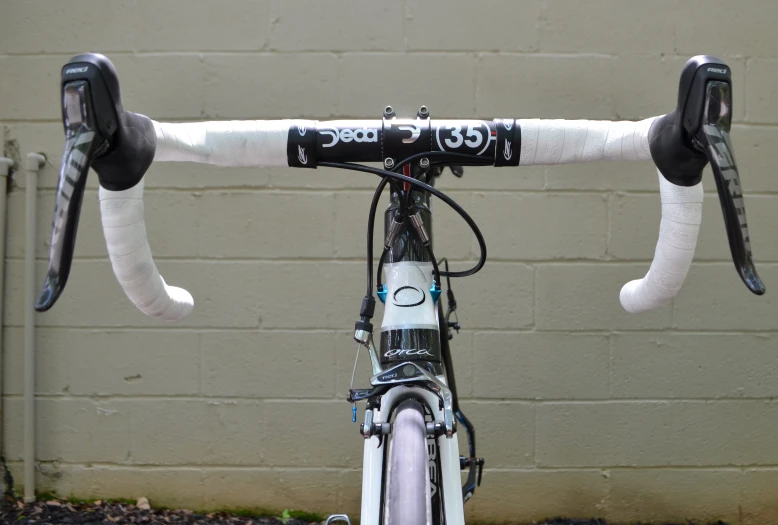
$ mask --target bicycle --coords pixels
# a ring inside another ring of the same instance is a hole
[[[471,120],[432,120],[428,109],[422,105],[415,118],[399,118],[388,105],[382,119],[327,121],[299,120],[161,123],[123,109],[116,70],[103,55],[87,54],[73,57],[62,69],[62,104],[66,141],[55,206],[48,275],[35,309],[45,311],[54,305],[66,285],[73,257],[79,214],[89,166],[98,173],[102,224],[113,269],[128,298],[145,314],[172,322],[185,318],[193,309],[193,299],[186,290],[167,285],[156,269],[147,240],[143,212],[144,177],[152,162],[188,161],[227,166],[287,166],[299,168],[329,167],[369,172],[382,178],[371,201],[367,234],[367,284],[353,338],[368,352],[372,369],[371,388],[355,389],[352,382],[348,397],[356,421],[356,402],[365,401],[361,524],[368,525],[464,524],[463,506],[480,484],[484,461],[476,455],[475,430],[459,407],[449,344],[452,329],[459,330],[455,298],[448,282],[446,314],[441,306],[442,278],[463,277],[479,272],[486,260],[486,243],[474,220],[452,199],[433,185],[447,165],[459,177],[467,165],[515,166],[610,160],[653,160],[657,168],[663,213],[655,255],[646,277],[626,283],[620,293],[621,304],[631,313],[660,308],[678,293],[691,265],[701,220],[702,169],[711,162],[736,270],[750,291],[761,296],[766,291],[753,264],[743,198],[729,134],[731,122],[731,79],[728,65],[712,56],[690,58],[682,72],[676,109],[665,115],[634,122],[517,119]],[[477,264],[468,270],[441,270],[432,248],[430,194],[452,207],[472,229],[481,251]],[[385,306],[379,346],[374,345],[372,319],[375,313],[373,253],[373,229],[379,198],[388,184],[392,195],[385,214],[384,243],[375,274],[375,293]],[[466,428],[469,456],[459,456],[457,426]],[[332,515],[327,522],[350,521],[346,515]],[[356,162],[382,162],[383,169],[361,165]],[[461,486],[460,471],[468,469],[467,481]]]

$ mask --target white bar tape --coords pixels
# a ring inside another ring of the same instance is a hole
[[[667,181],[657,169],[662,206],[662,216],[657,244],[653,261],[648,272],[644,278],[628,282],[621,290],[620,297],[621,303],[625,310],[632,313],[644,312],[660,308],[677,295],[687,275],[693,259],[699,233],[702,216],[703,190],[701,182],[694,186],[688,187],[677,186]]]
[[[637,122],[627,121],[560,120],[521,119],[517,120],[521,130],[521,143],[520,166],[533,165],[552,165],[607,160],[644,160],[651,159],[648,141],[648,132],[655,117]]]
[[[161,123],[153,121],[157,137],[156,151],[154,161],[188,161],[223,166],[287,166],[287,145],[289,128],[298,122],[309,125],[311,121],[279,120],[267,121],[219,121],[184,123]]]
[[[142,179],[137,185],[130,189],[122,191],[111,191],[100,187],[99,196],[102,222],[107,248],[114,272],[120,284],[128,297],[141,311],[149,316],[169,321],[179,321],[186,317],[193,310],[193,298],[186,290],[167,285],[159,273],[153,260],[147,238],[144,217],[143,191],[145,179]]]
[[[620,300],[625,310],[633,313],[644,312],[662,307],[678,294],[691,265],[699,233],[703,195],[701,183],[692,187],[677,186],[669,182],[658,172],[662,212],[659,236],[653,261],[645,278],[628,282],[621,290]],[[519,120],[522,141],[520,165],[544,164],[549,165],[605,160],[647,160],[651,158],[648,135],[651,125],[656,117],[636,122],[622,121],[618,122],[602,121],[541,120],[535,119]]]
[[[156,268],[148,245],[143,217],[143,180],[133,188],[119,193],[100,188],[101,211],[106,240],[114,271],[125,292],[135,305],[148,315],[172,321],[183,319],[193,310],[193,299],[186,290],[166,285]],[[286,166],[288,132],[290,125],[307,124],[311,121],[284,120],[280,121],[253,121],[205,122],[176,124],[154,122],[157,138],[155,161],[189,161],[224,166]],[[662,219],[654,260],[647,275],[642,279],[629,282],[621,290],[621,303],[628,312],[642,312],[661,307],[677,294],[688,272],[692,260],[701,222],[702,186],[680,187],[667,182],[659,173]],[[518,119],[522,134],[521,165],[571,163],[604,160],[642,160],[651,158],[647,134],[655,117],[637,122],[581,121]]]

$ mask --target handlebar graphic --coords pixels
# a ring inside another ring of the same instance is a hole
[[[636,313],[660,307],[677,294],[691,264],[701,221],[703,167],[711,161],[734,264],[744,283],[755,295],[766,291],[753,264],[744,204],[730,137],[732,83],[728,66],[712,56],[693,57],[682,71],[677,108],[667,115],[634,122],[503,119],[483,120],[432,120],[426,112],[412,119],[385,113],[383,119],[329,121],[297,120],[161,123],[123,109],[117,72],[106,57],[96,54],[76,55],[62,69],[62,115],[66,138],[56,198],[48,272],[36,309],[42,312],[52,307],[65,287],[72,262],[80,209],[90,165],[99,176],[102,221],[113,269],[129,298],[146,314],[170,320],[180,320],[190,312],[194,302],[186,290],[168,286],[156,270],[146,238],[142,199],[145,173],[154,161],[190,161],[225,166],[286,166],[315,169],[319,163],[383,162],[386,167],[429,152],[458,166],[467,165],[465,154],[472,164],[502,166],[569,163],[603,160],[654,160],[659,176],[663,215],[654,261],[646,277],[626,284],[620,296],[626,310]]]

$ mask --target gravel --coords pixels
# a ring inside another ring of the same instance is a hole
[[[235,516],[224,512],[200,513],[189,510],[150,509],[145,511],[134,504],[98,501],[93,503],[70,503],[66,501],[50,500],[50,501],[24,504],[20,501],[0,508],[0,523],[17,525],[35,524],[39,525],[56,524],[104,525],[125,524],[161,525],[174,524],[198,524],[221,525],[235,524],[248,525],[309,525],[310,522],[290,518],[283,521],[276,518],[253,516]]]
[[[188,510],[151,509],[147,510],[140,509],[136,504],[112,502],[74,503],[58,500],[25,504],[19,501],[0,507],[0,523],[20,525],[31,524],[72,524],[95,525],[132,524],[154,525],[179,524],[219,525],[237,524],[244,525],[310,525],[317,522],[303,521],[291,518],[284,520],[276,518],[244,515],[236,516],[225,512],[199,513]],[[532,525],[609,525],[604,519],[575,519],[555,518]],[[669,523],[664,525],[693,525],[691,521],[680,524]],[[719,521],[708,525],[728,525]],[[148,502],[140,502],[141,508]]]

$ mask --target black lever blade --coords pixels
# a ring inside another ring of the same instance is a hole
[[[728,83],[720,81],[708,81],[706,89],[703,120],[698,137],[704,147],[710,161],[716,183],[733,261],[740,277],[753,294],[761,295],[765,293],[765,287],[757,274],[753,263],[746,214],[739,176],[729,135],[731,123],[731,89]]]
[[[61,294],[67,282],[72,262],[80,213],[88,173],[92,160],[108,151],[112,145],[112,139],[118,128],[118,116],[123,113],[115,70],[108,59],[99,54],[86,54],[73,57],[62,69],[62,116],[66,139],[58,183],[51,237],[48,272],[43,288],[35,307],[36,311],[46,311],[52,307]]]
[[[69,276],[75,244],[77,229],[87,176],[92,158],[105,142],[96,133],[91,108],[91,99],[89,86],[86,81],[75,81],[65,85],[63,91],[63,119],[65,124],[66,138],[57,190],[50,246],[49,267],[43,289],[34,308],[39,311],[46,311],[54,304],[62,292]]]
[[[758,295],[765,293],[765,287],[758,276],[753,263],[746,214],[738,172],[729,135],[732,117],[732,85],[730,68],[721,60],[716,57],[701,55],[688,60],[681,75],[677,106],[676,110],[656,120],[648,134],[652,158],[662,174],[669,182],[682,186],[691,186],[700,182],[705,164],[711,163],[726,227],[732,258],[738,273],[750,291]]]

